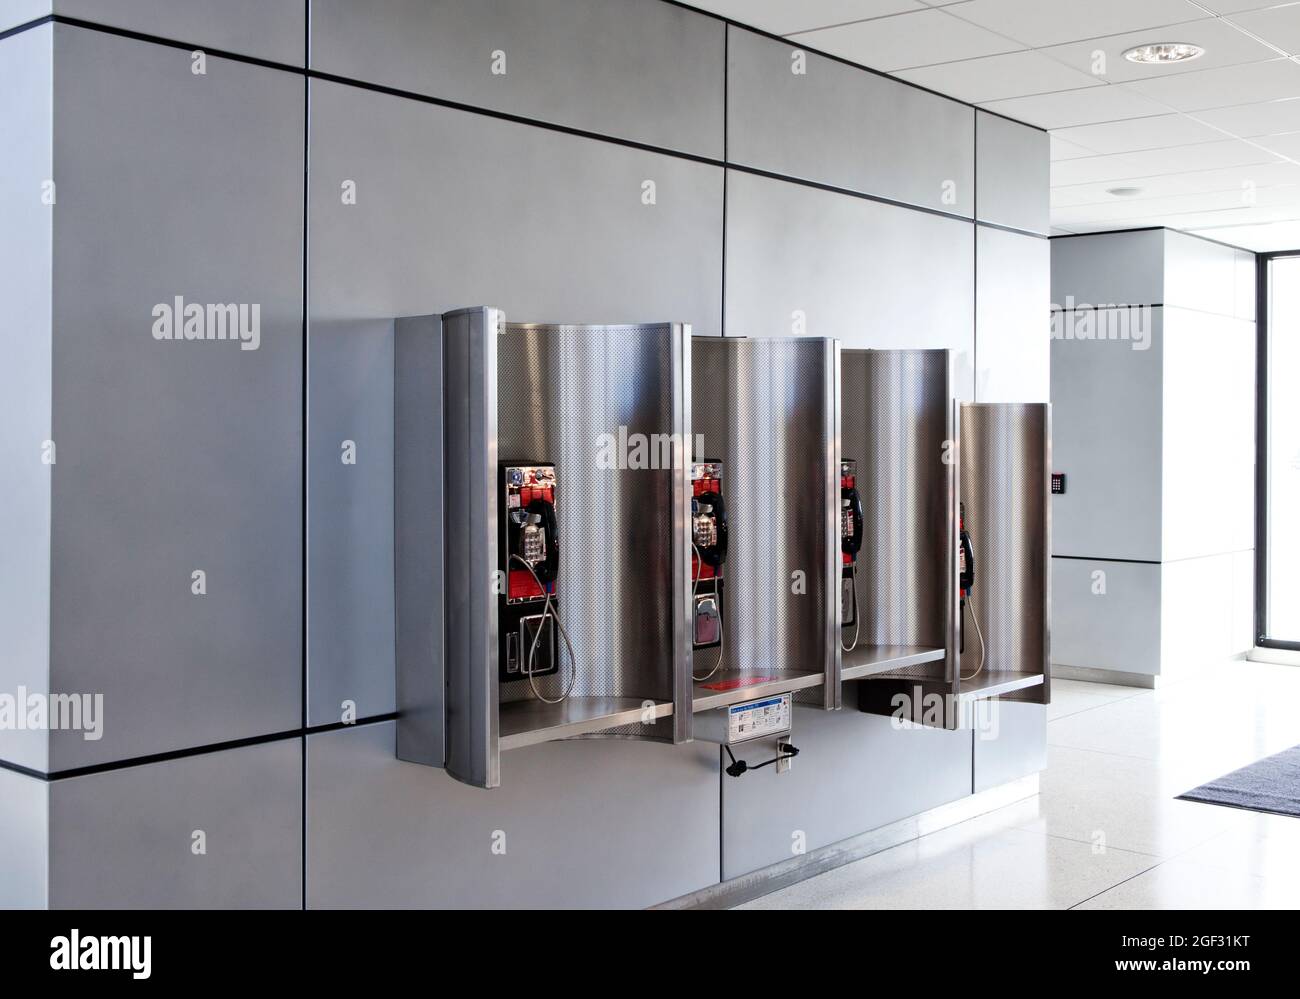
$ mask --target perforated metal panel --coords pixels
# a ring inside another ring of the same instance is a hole
[[[951,647],[954,594],[956,451],[954,441],[952,356],[948,350],[844,350],[842,361],[842,457],[857,461],[864,516],[864,540],[858,566],[858,591],[862,614],[861,643],[867,645]],[[944,677],[952,664],[939,661],[909,666],[883,676]]]
[[[749,675],[790,669],[818,673],[837,665],[838,525],[837,343],[815,338],[763,339],[696,337],[692,343],[692,389],[695,450],[699,457],[722,460],[729,524],[728,556],[724,571],[725,671]],[[825,691],[812,693],[819,702],[836,695],[829,682]]]
[[[572,642],[578,669],[572,696],[629,697],[672,700],[674,688],[674,600],[673,524],[674,452],[673,326],[669,325],[607,326],[506,325],[498,342],[498,449],[501,460],[524,459],[554,463],[557,477],[556,508],[560,528],[559,613]],[[559,697],[568,681],[567,663],[558,674],[537,679],[539,688],[546,697]],[[534,697],[527,680],[501,684],[502,703]]]
[[[976,555],[975,588],[971,599],[983,633],[986,650],[983,679],[1000,674],[1045,674],[1048,668],[1049,650],[1050,412],[1047,404],[963,404],[960,408],[961,432],[960,494]],[[968,626],[961,674],[970,675],[979,663],[979,646]],[[1032,698],[1047,700],[1047,683],[1028,692]]]

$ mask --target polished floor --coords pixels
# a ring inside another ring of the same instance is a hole
[[[1049,762],[1037,796],[816,877],[751,902],[746,908],[1078,908],[1083,909],[1300,908],[1300,819],[1177,800],[1176,795],[1255,760],[1300,743],[1300,668],[1238,661],[1207,669],[1201,676],[1154,691],[1066,680],[1054,680],[1048,727]]]

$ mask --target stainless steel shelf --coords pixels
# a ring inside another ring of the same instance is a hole
[[[1019,690],[1042,685],[1045,679],[1043,674],[1026,674],[1003,672],[981,673],[972,680],[961,680],[958,696],[959,700],[978,700],[997,696]]]
[[[823,685],[825,676],[819,672],[774,669],[743,672],[737,671],[721,671],[705,681],[694,682],[693,711],[698,712],[781,693],[790,692]],[[737,683],[743,684],[729,689],[719,690],[709,687]]]
[[[908,645],[859,646],[851,652],[843,652],[842,659],[841,679],[845,681],[860,679],[928,662],[941,661],[946,657],[944,648]]]
[[[636,698],[616,697],[571,697],[559,704],[551,704],[538,700],[526,700],[502,703],[499,710],[499,748],[504,751],[595,732],[624,725],[645,722],[648,715],[656,719],[669,716],[674,712],[671,702],[656,702],[649,712],[645,701]]]

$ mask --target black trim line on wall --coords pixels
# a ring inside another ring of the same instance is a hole
[[[728,169],[847,196],[974,224],[1034,238],[1049,239],[1049,234],[1025,230],[934,208],[728,161],[725,130],[726,68],[724,64],[724,155],[722,159],[597,132],[572,126],[530,118],[526,116],[355,79],[335,74],[157,36],[62,15],[50,15],[11,30],[15,34],[48,23],[56,23],[187,51],[201,50],[214,57],[305,76],[309,80],[319,80],[487,117],[721,168]],[[857,67],[880,75],[887,75],[862,67]],[[743,30],[753,30],[737,24]]]
[[[169,751],[45,773],[16,763],[0,760],[0,769],[18,773],[49,783],[61,780],[204,755],[230,750],[297,739],[303,740],[305,753],[305,739],[310,736],[346,729],[350,729],[397,720],[398,712],[365,717],[349,723],[338,722]]]

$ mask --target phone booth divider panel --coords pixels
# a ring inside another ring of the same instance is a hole
[[[841,603],[841,621],[848,622],[848,608],[857,607],[859,620],[842,628],[843,659],[842,680],[854,685],[846,697],[864,711],[894,714],[896,690],[914,680],[943,685],[955,674],[956,427],[952,351],[942,349],[863,350],[845,350],[842,368],[842,451],[846,462],[855,462],[854,485],[862,507],[862,541],[845,584],[851,591]]]
[[[725,558],[716,570],[694,573],[694,710],[699,712],[791,692],[797,702],[828,709],[838,708],[838,621],[835,599],[840,571],[838,523],[839,482],[839,342],[825,337],[760,338],[695,336],[691,342],[693,458],[707,470],[698,476],[693,517],[694,566],[709,562],[707,547],[715,542],[716,495],[721,495],[725,521]],[[713,617],[707,610],[716,595],[720,604],[720,629],[714,642]]]
[[[689,326],[673,323],[595,326],[508,323],[500,310],[476,308],[443,315],[447,452],[442,484],[446,497],[446,768],[459,780],[485,788],[500,784],[500,752],[558,739],[610,737],[682,742],[691,739],[690,685],[691,666],[688,534]]]

